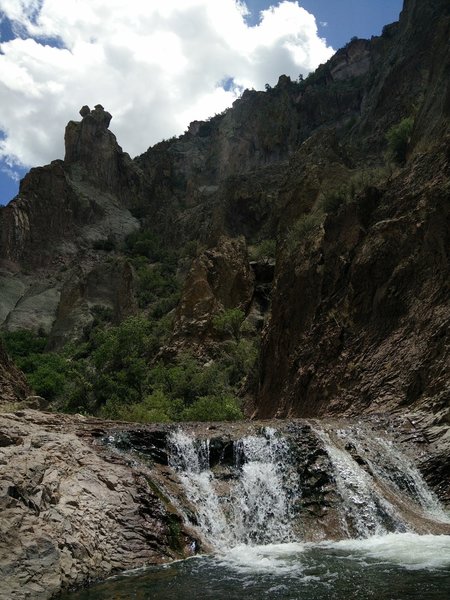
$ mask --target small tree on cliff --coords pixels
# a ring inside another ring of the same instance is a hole
[[[407,117],[389,129],[386,135],[388,146],[388,152],[391,158],[398,164],[403,165],[406,159],[406,155],[412,132],[414,123],[414,119],[411,117]]]

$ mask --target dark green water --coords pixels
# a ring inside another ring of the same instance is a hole
[[[293,600],[450,600],[450,536],[420,536],[413,534],[391,534],[366,540],[351,540],[335,543],[311,544],[284,544],[254,547],[242,546],[229,550],[222,555],[197,557],[161,567],[154,567],[113,578],[86,590],[61,596],[61,600],[123,600],[127,599],[210,600],[259,600],[263,598]]]

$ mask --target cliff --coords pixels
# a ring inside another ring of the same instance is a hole
[[[133,160],[122,150],[108,127],[112,116],[100,105],[80,109],[81,119],[66,126],[66,159],[30,171],[21,184],[19,196],[0,212],[0,325],[8,333],[27,328],[46,336],[48,351],[65,347],[64,366],[74,374],[65,410],[100,414],[108,403],[136,419],[168,420],[187,398],[182,416],[191,418],[196,399],[207,399],[206,418],[215,419],[214,402],[228,403],[230,390],[220,387],[226,374],[249,417],[274,421],[185,426],[200,439],[206,439],[221,492],[237,475],[232,446],[246,436],[261,435],[269,425],[295,441],[296,471],[304,487],[298,496],[304,539],[342,536],[342,499],[337,491],[341,468],[333,469],[323,443],[334,438],[341,454],[369,480],[380,453],[379,440],[388,434],[418,467],[442,502],[449,503],[450,392],[449,388],[450,108],[450,8],[447,0],[406,0],[399,22],[386,26],[381,37],[352,41],[304,81],[294,82],[282,75],[275,87],[264,92],[246,91],[232,108],[206,122],[193,122],[183,136],[160,143]],[[190,555],[201,539],[181,523],[179,511],[166,499],[179,493],[168,465],[169,435],[177,425],[142,426],[26,410],[0,416],[2,526],[0,536],[4,554],[0,593],[46,598],[65,588],[122,570]],[[10,409],[31,393],[22,376],[0,346],[0,409]],[[385,135],[406,122],[409,128],[397,156],[390,155]],[[448,533],[448,527],[420,521],[414,508],[413,530]],[[344,428],[364,437],[359,448],[341,435]],[[195,527],[192,506],[179,496]],[[113,329],[132,315],[127,330]],[[374,431],[375,451],[366,455]]]
[[[215,316],[233,308],[242,311],[255,339],[261,337],[259,372],[249,377],[241,392],[246,397],[247,413],[259,416],[312,416],[423,407],[440,414],[448,401],[448,349],[445,342],[449,318],[448,305],[449,49],[449,9],[447,1],[410,0],[405,3],[399,22],[385,27],[380,37],[352,41],[304,81],[294,82],[284,76],[267,92],[248,91],[228,110],[206,122],[193,122],[182,137],[162,142],[133,160],[124,153],[108,128],[111,117],[101,106],[81,108],[82,121],[67,124],[65,159],[31,171],[22,182],[19,196],[0,212],[1,317],[3,329],[43,329],[49,336],[51,349],[87,336],[99,310],[108,310],[114,323],[143,310],[146,315],[155,310],[139,293],[142,262],[130,261],[123,244],[136,230],[154,236],[160,246],[158,256],[146,257],[148,270],[158,269],[161,252],[177,252],[176,280],[183,290],[174,315],[174,330],[163,356],[191,349],[206,362],[216,356],[219,341],[212,322]],[[413,123],[403,158],[395,163],[386,157],[386,133],[405,119]],[[277,250],[263,257],[261,247],[275,239]]]

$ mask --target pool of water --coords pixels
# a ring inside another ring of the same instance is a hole
[[[406,533],[380,536],[362,540],[346,540],[339,542],[277,544],[261,546],[238,546],[213,556],[199,556],[167,565],[143,569],[118,576],[84,590],[63,595],[60,600],[123,600],[127,599],[210,600],[258,600],[266,598],[292,600],[446,600],[450,597],[450,536],[417,535]]]

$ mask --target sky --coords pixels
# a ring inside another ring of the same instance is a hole
[[[65,126],[70,119],[78,120],[80,106],[101,104],[114,116],[110,127],[125,151],[135,156],[160,140],[182,134],[192,120],[208,118],[230,106],[245,88],[263,90],[266,83],[274,86],[282,73],[294,79],[315,69],[354,36],[369,38],[380,34],[383,26],[398,19],[402,0],[254,0],[87,0],[0,0],[0,204],[5,204],[17,193],[19,180],[30,168],[64,157],[63,139]]]

